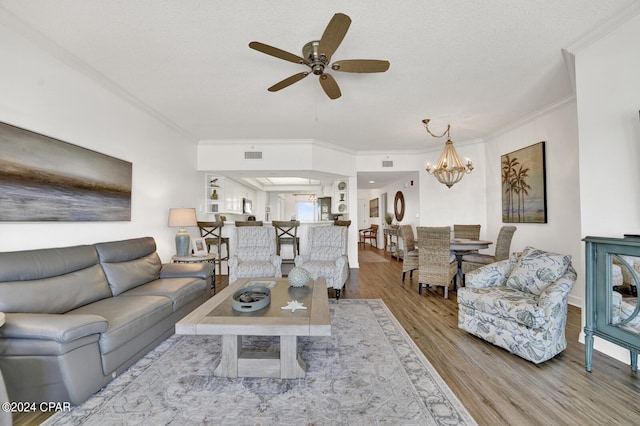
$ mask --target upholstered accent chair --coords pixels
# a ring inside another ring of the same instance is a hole
[[[277,278],[282,277],[281,266],[282,261],[281,257],[276,254],[276,238],[273,226],[248,226],[235,228],[235,236],[236,246],[235,251],[228,261],[229,269],[229,283],[232,283],[239,278],[275,277]]]
[[[530,247],[526,247],[521,254],[513,254],[510,258],[481,267],[468,273],[466,279],[466,286],[458,289],[457,293],[458,307],[458,327],[527,360],[537,364],[550,359],[564,350],[567,345],[565,333],[567,314],[568,296],[575,283],[577,275],[572,265],[570,256],[552,253]]]
[[[308,229],[308,254],[295,257],[295,266],[300,267],[308,271],[313,277],[323,277],[326,279],[327,287],[335,290],[336,299],[340,298],[341,290],[343,289],[349,274],[349,264],[347,254],[347,232],[348,228],[343,226],[313,226]]]
[[[514,226],[502,226],[499,232],[495,248],[495,254],[491,255],[478,253],[470,253],[462,256],[462,263],[461,265],[462,273],[465,274],[473,270],[494,262],[506,259],[509,257],[510,249],[512,238],[517,228]]]
[[[450,241],[451,231],[450,227],[417,227],[419,259],[419,294],[422,294],[423,289],[428,286],[442,286],[444,289],[444,299],[448,298],[448,289],[457,273],[458,264],[454,255],[450,253]]]
[[[415,240],[412,225],[406,224],[408,225],[400,225],[400,235],[403,240],[403,254],[402,277],[403,282],[408,271],[411,279],[413,276],[413,271],[419,269],[419,256],[418,251],[415,245]]]

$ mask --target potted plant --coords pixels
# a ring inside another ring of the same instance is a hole
[[[385,214],[385,222],[388,224],[386,225],[391,225],[393,221],[393,214],[388,212],[388,213]]]

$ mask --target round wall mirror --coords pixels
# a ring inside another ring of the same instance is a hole
[[[403,194],[400,190],[395,194],[394,205],[394,209],[395,217],[398,222],[400,222],[403,220],[405,212],[405,202]]]

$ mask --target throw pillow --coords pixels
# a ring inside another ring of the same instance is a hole
[[[571,256],[558,254],[544,251],[527,246],[514,267],[507,281],[506,285],[514,289],[528,293],[539,295],[551,284],[564,275],[571,262]]]

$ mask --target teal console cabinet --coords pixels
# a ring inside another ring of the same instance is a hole
[[[630,350],[630,365],[633,371],[637,371],[638,350],[640,352],[640,323],[638,298],[632,296],[614,288],[613,277],[622,267],[630,271],[637,287],[640,283],[638,275],[628,261],[628,256],[635,257],[640,257],[640,237],[615,238],[595,237],[587,237],[582,240],[586,243],[586,254],[585,335],[585,358],[586,370],[590,372],[592,368],[592,363],[594,335]]]

